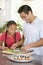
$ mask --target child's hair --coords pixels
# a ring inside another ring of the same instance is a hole
[[[16,22],[12,20],[10,21],[8,21],[6,25],[6,27],[8,27],[13,24],[16,25]],[[8,31],[6,29],[5,40],[5,46],[7,46],[6,42],[7,38],[7,33]],[[16,33],[14,33],[15,42],[16,44]]]
[[[10,21],[8,21],[6,25],[6,27],[8,27],[13,24],[16,25],[16,22],[12,20]]]

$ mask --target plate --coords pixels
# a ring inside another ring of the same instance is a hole
[[[29,62],[33,60],[31,59],[33,58],[29,57],[29,60],[19,60],[21,59],[17,60],[19,59],[14,59],[14,56],[10,55],[12,56],[8,56],[8,59],[15,62]]]

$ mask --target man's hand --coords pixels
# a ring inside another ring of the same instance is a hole
[[[25,52],[29,52],[27,51],[31,48],[27,45],[22,47],[21,46],[21,50]]]

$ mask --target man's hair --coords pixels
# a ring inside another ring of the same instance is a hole
[[[25,5],[21,6],[18,10],[18,13],[25,12],[23,13],[28,14],[29,11],[33,12],[32,11],[31,7],[27,5]]]

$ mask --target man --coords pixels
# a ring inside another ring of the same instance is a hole
[[[23,43],[23,47],[21,49],[27,52],[29,49],[34,48],[35,53],[38,53],[38,54],[43,54],[42,52],[43,52],[43,21],[40,20],[39,18],[33,15],[33,13],[31,7],[27,5],[24,5],[19,8],[18,12],[20,14],[20,16],[25,22],[23,27],[23,32],[24,32],[24,41],[23,38],[18,43],[16,43],[15,48]],[[23,42],[24,42],[24,43]]]

